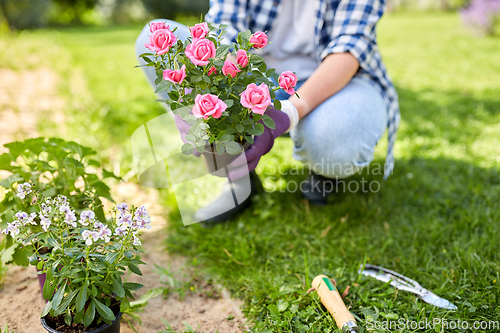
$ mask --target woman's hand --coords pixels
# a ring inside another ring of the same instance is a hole
[[[266,110],[265,114],[269,116],[274,120],[276,127],[275,129],[271,129],[264,125],[264,134],[255,137],[255,141],[245,153],[246,160],[243,158],[238,158],[230,164],[231,169],[228,176],[230,180],[235,180],[242,177],[255,169],[260,160],[261,157],[270,151],[274,144],[275,139],[289,129],[290,125],[290,120],[287,114],[271,107]]]

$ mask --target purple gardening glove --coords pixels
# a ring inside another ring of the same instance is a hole
[[[239,157],[237,158],[230,164],[231,168],[228,175],[231,180],[237,180],[255,169],[259,162],[261,157],[270,151],[274,144],[275,139],[289,129],[290,125],[290,117],[285,113],[272,107],[271,107],[266,110],[265,114],[269,116],[274,120],[276,127],[275,129],[271,129],[264,125],[264,132],[262,135],[254,137],[254,142],[246,151],[245,155],[246,159]]]
[[[174,116],[175,123],[180,133],[182,141],[185,143],[193,143],[186,140],[185,137],[188,133],[188,132],[191,127],[191,125],[184,120],[178,114]],[[193,153],[193,155],[197,157],[201,156],[201,154],[195,149]]]

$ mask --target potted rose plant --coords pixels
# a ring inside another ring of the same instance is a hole
[[[279,100],[274,99],[276,90],[283,88],[290,94],[294,94],[297,77],[293,73],[288,71],[278,75],[274,69],[268,69],[262,57],[249,51],[261,49],[267,45],[268,39],[265,33],[259,32],[252,34],[249,30],[239,33],[236,42],[229,45],[222,44],[222,38],[225,32],[223,24],[217,29],[205,22],[197,24],[190,28],[191,36],[185,41],[177,40],[173,31],[164,23],[152,23],[150,41],[145,46],[154,52],[141,54],[147,66],[154,67],[157,75],[157,93],[167,91],[169,99],[161,100],[169,105],[173,113],[191,125],[181,151],[188,155],[196,152],[207,155],[214,154],[220,155],[229,154],[228,162],[254,142],[254,136],[262,135],[265,126],[274,129],[276,124],[265,112],[272,104],[278,110],[282,108]]]
[[[24,244],[33,246],[35,253],[35,259],[30,262],[47,275],[42,294],[48,301],[41,315],[42,326],[49,332],[119,332],[119,325],[121,314],[130,308],[130,301],[133,297],[131,291],[143,287],[139,284],[123,282],[122,276],[127,269],[136,274],[142,275],[138,265],[144,263],[137,258],[139,244],[138,233],[141,229],[149,228],[150,218],[144,206],[130,208],[123,202],[112,210],[112,218],[104,224],[98,220],[93,210],[83,210],[78,216],[65,196],[42,197],[35,194],[34,205],[35,209],[32,213],[22,212],[16,213],[15,218],[3,231]],[[40,224],[42,231],[34,232],[30,225]],[[52,250],[48,253],[42,254],[39,250],[49,245]]]

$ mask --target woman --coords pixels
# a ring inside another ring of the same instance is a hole
[[[259,181],[254,171],[262,155],[270,151],[276,137],[289,130],[294,143],[293,157],[308,166],[311,171],[301,186],[302,193],[314,204],[325,204],[327,196],[333,191],[337,180],[348,177],[369,164],[373,159],[374,149],[387,127],[389,142],[384,172],[384,180],[393,172],[393,146],[400,117],[397,94],[382,62],[377,46],[375,28],[385,9],[385,0],[213,0],[205,20],[215,25],[227,24],[225,37],[228,42],[235,39],[238,32],[247,30],[267,32],[270,44],[263,49],[262,55],[269,67],[275,68],[278,73],[287,70],[295,72],[299,79],[297,92],[300,97],[287,95],[284,91],[279,91],[276,97],[282,100],[282,111],[272,109],[268,112],[278,125],[276,131],[266,129],[267,133],[258,138],[246,154],[248,166],[254,183]],[[248,206],[249,201],[229,211],[224,207],[230,196],[227,192],[223,194],[208,207],[197,212],[199,217],[214,215],[214,209],[222,212],[215,218],[210,218],[211,223],[225,220]]]

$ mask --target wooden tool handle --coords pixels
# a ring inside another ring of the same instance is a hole
[[[328,311],[334,318],[339,329],[343,329],[344,324],[349,321],[355,322],[353,315],[349,312],[344,303],[339,293],[336,288],[330,280],[326,275],[318,275],[313,279],[312,283],[312,287],[316,289],[322,303]]]

